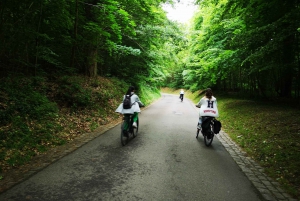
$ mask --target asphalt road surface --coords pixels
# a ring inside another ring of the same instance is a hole
[[[120,125],[106,132],[70,154],[57,161],[28,179],[5,192],[0,195],[0,201],[11,200],[18,201],[31,200],[52,201],[56,200],[63,201],[120,200],[183,201],[189,200],[210,201],[256,201],[262,198],[216,137],[210,147],[205,147],[203,137],[195,138],[198,111],[192,103],[185,99],[181,103],[178,96],[163,94],[161,99],[140,114],[140,129],[137,137],[129,142],[126,146],[122,146],[120,140]]]

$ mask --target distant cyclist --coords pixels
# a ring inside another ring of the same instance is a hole
[[[183,101],[184,95],[184,91],[185,90],[181,89],[179,99],[180,97],[181,101]]]
[[[123,98],[124,101],[126,94],[127,95],[129,95],[131,100],[132,105],[130,109],[124,109],[123,107],[123,103],[120,104],[118,108],[114,111],[122,114],[133,114],[133,127],[137,127],[137,122],[136,124],[138,117],[138,113],[141,112],[140,107],[144,107],[144,105],[140,100],[138,96],[133,92],[135,92],[135,88],[132,86],[130,86]]]

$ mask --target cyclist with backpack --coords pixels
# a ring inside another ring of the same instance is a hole
[[[132,86],[130,86],[123,98],[123,101],[116,110],[115,112],[117,112],[125,115],[128,114],[133,114],[133,127],[137,127],[137,122],[136,124],[138,117],[138,113],[141,112],[140,107],[144,107],[144,105],[140,100],[138,96],[133,92],[135,92],[135,88]]]

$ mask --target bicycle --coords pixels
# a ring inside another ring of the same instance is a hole
[[[183,94],[182,95],[181,93],[179,98],[181,99],[181,102],[183,102]]]
[[[215,134],[214,130],[214,126],[215,118],[213,117],[202,117],[202,121],[203,121],[200,128],[199,127],[199,122],[198,125],[196,135],[196,137],[197,139],[199,134],[201,130],[201,132],[204,138],[204,142],[206,146],[210,146],[211,145]]]
[[[139,119],[137,119],[137,127],[134,127],[132,126],[133,122],[133,114],[124,114],[123,119],[123,121],[121,127],[121,143],[124,147],[129,141],[129,140],[135,138],[137,136],[139,127]]]

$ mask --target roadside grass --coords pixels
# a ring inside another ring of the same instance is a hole
[[[220,115],[220,119],[223,125],[222,129],[254,159],[263,167],[268,175],[277,181],[292,195],[299,198],[300,192],[300,176],[299,172],[300,162],[300,110],[293,107],[284,105],[274,102],[270,102],[247,100],[238,99],[219,96],[218,100]]]
[[[299,107],[295,107],[294,103],[287,104],[277,101],[272,101],[250,100],[236,98],[231,96],[218,95],[216,91],[220,116],[218,119],[222,122],[222,130],[228,134],[247,154],[261,165],[264,169],[266,174],[280,183],[287,192],[296,198],[300,196],[300,173],[299,169],[300,165],[300,112]],[[200,100],[199,92],[192,93],[187,90],[186,97],[196,103]],[[168,89],[164,88],[161,92],[179,94],[179,90]]]

